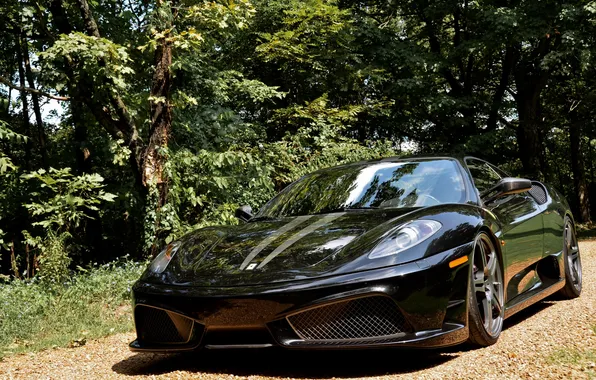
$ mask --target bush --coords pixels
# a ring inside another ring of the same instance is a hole
[[[0,284],[0,357],[9,354],[42,349],[57,346],[84,344],[86,339],[95,338],[118,332],[130,331],[132,327],[132,315],[129,305],[131,286],[140,276],[146,264],[129,261],[120,261],[85,269],[81,268],[64,283],[59,284],[36,280],[26,281],[17,280],[4,284]]]

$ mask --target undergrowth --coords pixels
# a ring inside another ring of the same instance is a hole
[[[120,261],[85,269],[81,268],[66,281],[60,284],[40,281],[36,279],[25,281],[16,280],[8,283],[0,284],[0,358],[16,353],[34,351],[53,347],[76,346],[85,344],[86,340],[120,332],[130,331],[133,326],[130,304],[130,293],[132,284],[139,278],[146,264],[120,260]]]
[[[590,349],[581,350],[577,348],[566,348],[557,350],[548,357],[549,362],[558,365],[572,366],[581,371],[590,379],[596,379],[596,350]],[[592,328],[596,333],[596,326]]]

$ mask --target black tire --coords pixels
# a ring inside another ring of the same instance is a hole
[[[565,286],[557,293],[561,298],[568,299],[576,298],[580,296],[582,288],[582,269],[580,252],[573,224],[569,217],[565,217],[565,224],[563,239],[563,255],[565,275]]]
[[[469,328],[469,341],[472,345],[484,347],[496,343],[502,330],[504,317],[504,301],[503,270],[499,255],[490,237],[482,231],[475,239],[473,255],[471,262],[472,267],[471,272],[469,298],[468,322]]]

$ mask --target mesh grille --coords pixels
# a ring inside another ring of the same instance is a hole
[[[547,197],[546,192],[542,186],[535,183],[533,183],[531,188],[529,191],[530,195],[540,204],[542,204],[546,203],[547,199]]]
[[[189,340],[193,325],[193,320],[174,313],[170,313],[164,310],[145,306],[137,306],[135,309],[135,320],[138,337],[143,342],[172,344],[179,343],[185,343]]]
[[[403,335],[408,330],[406,321],[394,302],[390,298],[382,296],[373,296],[340,302],[308,310],[288,317],[290,323],[299,337],[305,340],[359,340],[399,335]]]

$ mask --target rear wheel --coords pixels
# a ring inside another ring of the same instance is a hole
[[[565,266],[565,286],[560,290],[558,294],[563,297],[569,299],[577,298],[581,294],[582,286],[582,269],[580,253],[574,227],[569,218],[566,217],[565,221],[563,254]]]
[[[503,272],[496,248],[491,239],[486,233],[482,232],[475,239],[472,263],[472,273],[470,282],[469,307],[469,342],[478,346],[489,346],[496,342],[502,330],[504,317],[504,299]]]

